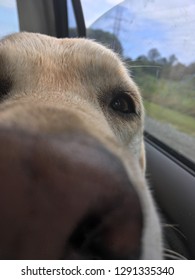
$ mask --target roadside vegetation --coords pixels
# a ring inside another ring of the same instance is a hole
[[[195,136],[195,62],[187,66],[179,62],[174,54],[168,58],[162,58],[157,49],[153,49],[149,51],[147,56],[143,55],[138,57],[136,60],[126,59],[126,63],[132,76],[139,86],[141,90],[146,109],[146,113],[150,116],[161,121],[169,123],[173,125],[179,130]]]
[[[165,123],[165,122],[170,124],[177,128],[177,129],[190,135],[195,137],[195,119],[192,117],[174,110],[166,108],[151,102],[144,100],[144,105],[146,113],[148,116],[158,120]]]

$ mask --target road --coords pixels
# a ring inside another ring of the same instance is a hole
[[[173,126],[171,124],[163,123],[159,121],[153,119],[147,116],[146,115],[145,122],[145,127],[146,131],[174,149],[195,163],[195,137],[189,135],[179,131]]]

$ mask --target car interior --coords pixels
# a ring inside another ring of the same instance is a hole
[[[168,139],[169,130],[172,126],[170,125],[163,131],[164,126],[159,126],[159,133],[153,133],[153,121],[148,119],[149,124],[147,130],[147,122],[144,133],[147,159],[147,170],[146,175],[158,208],[163,224],[165,248],[165,259],[195,259],[195,157],[192,155],[195,150],[195,130],[191,132],[192,144],[188,139],[184,137],[184,144],[188,145],[190,150],[188,156],[177,148],[177,143],[179,136],[170,143],[164,141],[163,137]],[[160,13],[158,5],[159,1],[139,1],[139,9],[135,1],[126,0],[114,6],[93,21],[95,22],[86,27],[86,23],[85,12],[82,0],[41,0],[37,1],[31,0],[16,0],[19,23],[19,29],[22,31],[37,32],[61,38],[68,37],[89,37],[98,40],[119,52],[120,55],[122,44],[123,49],[127,48],[124,42],[129,38],[130,42],[133,37],[133,28],[141,29],[141,23],[144,24],[144,20],[148,14],[149,8],[153,7],[156,12],[155,17],[166,17],[165,13]],[[155,71],[155,78],[158,79],[158,66],[156,62],[158,60],[161,66],[163,57],[160,63],[159,53],[150,52],[151,57],[150,64],[153,58],[157,60],[153,64]],[[106,42],[102,36],[98,36],[94,30],[104,30],[113,34]],[[155,41],[155,33],[151,23],[148,18],[147,24],[148,32],[150,39]],[[136,76],[145,71],[132,66],[132,74]],[[140,48],[140,62],[144,59],[142,55],[145,51],[144,44]],[[136,40],[142,40],[143,36],[143,30],[136,34]],[[177,11],[177,1],[169,0],[173,5],[173,11]],[[193,92],[193,99],[195,96],[195,70],[192,76],[194,85]],[[172,64],[172,69],[178,65],[175,58]],[[128,60],[135,66],[135,57]],[[186,10],[180,10],[181,18],[184,12],[188,11],[186,6]],[[123,59],[128,62],[127,51]],[[154,49],[156,45],[152,45],[146,50]],[[154,130],[158,127],[158,123],[154,123]],[[159,40],[167,40],[162,36]],[[161,91],[161,86],[159,81],[159,91]],[[144,65],[145,69],[150,66]],[[132,16],[132,21],[128,21]],[[131,56],[131,50],[128,55]],[[174,28],[182,28],[178,26]],[[166,81],[163,77],[162,81]]]

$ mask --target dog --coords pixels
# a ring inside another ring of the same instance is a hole
[[[163,259],[163,242],[160,218],[145,177],[145,154],[143,138],[144,111],[141,96],[137,87],[119,56],[109,49],[94,41],[82,38],[60,39],[34,33],[21,32],[7,36],[0,41],[0,207],[0,259]]]

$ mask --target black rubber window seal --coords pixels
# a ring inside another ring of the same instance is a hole
[[[186,157],[183,155],[179,153],[171,147],[167,145],[163,142],[156,138],[152,135],[146,131],[144,131],[144,140],[148,143],[155,147],[158,150],[164,154],[179,165],[187,171],[194,176],[195,176],[195,163],[194,163]]]

